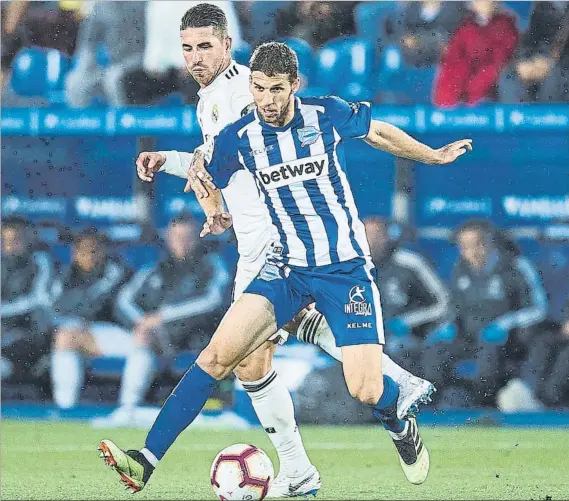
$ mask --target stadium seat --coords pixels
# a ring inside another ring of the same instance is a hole
[[[508,9],[512,10],[518,17],[518,26],[521,31],[525,31],[529,25],[529,20],[532,8],[534,2],[525,2],[514,0],[516,1],[505,1],[504,6]]]
[[[368,40],[355,37],[341,37],[333,40],[325,44],[318,53],[316,59],[316,70],[315,81],[318,85],[330,88],[332,92],[336,92],[353,82],[366,85],[370,82],[374,67],[374,51],[373,44]]]
[[[64,77],[69,68],[70,63],[67,57],[56,49],[46,49],[38,47],[27,47],[20,50],[15,57],[12,68],[11,84],[15,93],[21,96],[28,97],[45,97],[49,99],[53,94],[63,91]]]
[[[232,55],[234,60],[239,64],[248,66],[249,62],[252,52],[252,48],[247,42],[243,41],[239,45],[232,47]]]
[[[354,12],[357,36],[371,40],[383,39],[384,34],[384,29],[385,20],[391,15],[397,6],[397,2],[393,1],[383,1],[379,2],[362,2],[354,8]]]
[[[281,42],[283,42],[293,50],[294,50],[298,58],[299,64],[299,70],[309,83],[311,78],[313,69],[313,50],[309,43],[302,39],[291,37],[282,39]]]

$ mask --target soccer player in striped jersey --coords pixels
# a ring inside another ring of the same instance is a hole
[[[437,150],[417,142],[395,127],[372,120],[370,106],[365,103],[349,104],[337,98],[302,100],[294,95],[299,86],[296,55],[282,43],[263,44],[256,50],[251,63],[251,87],[257,109],[223,130],[217,138],[209,167],[214,182],[222,189],[231,184],[238,172],[247,169],[255,175],[278,233],[265,266],[228,312],[212,339],[166,401],[141,450],[125,453],[110,441],[103,441],[100,447],[108,463],[113,465],[133,492],[143,488],[156,465],[179,434],[195,419],[217,382],[225,377],[243,359],[266,341],[304,306],[315,301],[325,317],[342,351],[345,378],[351,394],[371,407],[374,414],[392,436],[407,478],[414,483],[423,483],[428,473],[429,459],[413,418],[402,420],[397,414],[398,387],[391,377],[382,374],[383,329],[379,299],[367,242],[344,171],[342,139],[360,136],[373,146],[398,155],[429,163],[449,163],[472,147],[469,140],[458,141]],[[203,204],[208,207],[208,218],[203,234],[223,232],[228,226],[221,193],[211,191]]]

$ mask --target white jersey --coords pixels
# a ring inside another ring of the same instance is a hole
[[[223,128],[239,119],[253,102],[249,87],[250,68],[236,63],[232,60],[228,68],[209,85],[198,92],[199,98],[197,109],[197,116],[205,144],[197,148],[205,153],[206,159],[210,157],[214,138]],[[265,254],[273,232],[273,227],[266,205],[262,202],[253,176],[246,170],[237,173],[231,184],[222,190],[223,197],[233,220],[233,226],[236,236],[241,265],[256,262]],[[161,170],[185,178],[191,159],[191,154],[170,151],[162,152],[168,160]]]

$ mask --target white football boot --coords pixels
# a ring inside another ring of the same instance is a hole
[[[321,487],[322,482],[318,470],[312,464],[304,473],[298,476],[291,477],[279,474],[271,484],[266,498],[280,498],[306,496],[310,495],[315,496]]]
[[[419,404],[426,404],[432,400],[432,396],[436,389],[433,384],[426,380],[408,373],[398,379],[397,383],[399,387],[399,396],[397,402],[397,415],[399,419],[410,418],[416,416],[419,411]]]

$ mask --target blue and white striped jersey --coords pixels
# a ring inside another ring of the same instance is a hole
[[[265,123],[255,110],[227,127],[216,137],[213,155],[208,168],[218,188],[225,188],[239,169],[248,169],[255,178],[278,233],[277,241],[273,247],[272,257],[290,265],[305,267],[328,265],[370,255],[363,224],[359,218],[353,195],[345,174],[345,162],[342,139],[361,138],[368,134],[371,120],[371,108],[369,103],[349,103],[337,97],[330,96],[323,98],[295,98],[295,114],[293,120],[285,127],[274,127]]]

